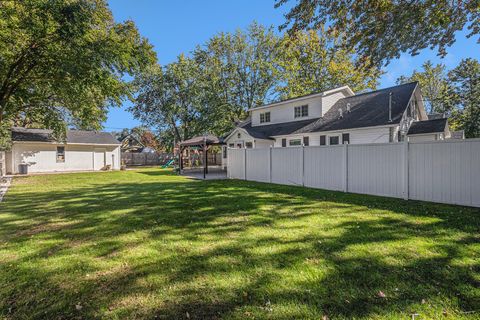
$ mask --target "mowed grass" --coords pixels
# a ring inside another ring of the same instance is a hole
[[[161,169],[142,169],[137,171],[48,175],[16,178],[0,208],[0,319],[69,319],[73,318],[132,319],[318,319],[326,316],[330,319],[411,319],[411,314],[418,313],[417,319],[480,319],[480,210],[476,209],[310,189],[231,180],[219,181],[192,181]]]

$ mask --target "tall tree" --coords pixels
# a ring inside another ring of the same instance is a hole
[[[338,37],[330,36],[321,31],[311,30],[307,32],[300,31],[290,35],[285,35],[281,40],[278,47],[278,54],[277,58],[281,80],[277,85],[276,90],[280,93],[282,98],[289,98],[327,90],[348,84],[354,91],[360,91],[376,88],[381,71],[375,67],[356,67],[354,56],[349,50],[344,49],[336,50],[335,44],[342,40]]]
[[[427,113],[444,113],[448,115],[455,109],[455,103],[453,93],[453,89],[451,83],[448,81],[446,68],[444,64],[433,65],[431,61],[427,60],[422,66],[422,70],[420,71],[414,70],[411,76],[402,76],[397,79],[397,84],[406,83],[415,81],[419,82],[423,95]]]
[[[465,130],[466,137],[471,138],[480,137],[480,64],[478,60],[469,58],[461,61],[459,65],[448,73],[449,80],[454,87],[454,92],[459,105],[458,110],[453,116],[454,120],[458,121],[458,126]]]
[[[105,0],[25,0],[23,1],[0,1],[0,89],[0,127],[6,128],[13,124],[29,126],[34,125],[55,129],[56,134],[61,135],[67,123],[78,127],[98,129],[105,118],[109,106],[119,106],[123,99],[132,95],[131,87],[124,79],[126,74],[136,76],[147,66],[156,60],[155,54],[147,40],[141,37],[133,22],[116,23]]]
[[[190,58],[180,55],[176,61],[163,68],[159,66],[152,67],[141,76],[137,77],[134,83],[137,89],[137,95],[134,105],[129,109],[137,119],[151,127],[155,127],[164,137],[168,137],[180,141],[189,138],[193,135],[203,133],[206,127],[201,120],[201,112],[199,100],[201,93],[200,87],[198,79],[200,78],[198,65]]]
[[[359,62],[380,65],[394,58],[398,58],[402,52],[407,52],[415,56],[421,49],[438,47],[438,51],[441,56],[446,56],[446,48],[455,42],[455,33],[466,26],[469,30],[468,37],[480,34],[480,13],[478,0],[453,1],[449,0],[413,0],[409,1],[381,0],[351,0],[347,1],[327,0],[299,0],[285,16],[286,20],[281,29],[288,28],[294,32],[305,29],[317,29],[328,24],[330,32],[345,34],[346,42],[342,43],[343,48],[356,48],[358,54],[364,59]],[[292,0],[276,0],[275,7],[281,7]]]
[[[206,114],[209,118],[208,122],[218,134],[229,131],[234,121],[245,117],[247,110],[253,107],[264,103],[273,97],[273,91],[278,78],[275,62],[276,47],[278,40],[272,29],[253,23],[245,32],[238,30],[234,33],[221,33],[213,37],[202,47],[198,46],[193,55],[201,69],[203,89],[203,104],[210,110]]]

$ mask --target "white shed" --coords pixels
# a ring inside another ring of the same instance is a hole
[[[29,173],[73,171],[83,171],[104,170],[109,168],[113,170],[120,169],[120,142],[114,138],[112,134],[107,132],[88,131],[78,130],[68,130],[65,141],[57,141],[52,135],[52,131],[43,129],[29,129],[16,127],[12,129],[12,146],[11,150],[6,152],[6,172],[12,174],[16,174],[20,172],[20,165],[27,164]]]

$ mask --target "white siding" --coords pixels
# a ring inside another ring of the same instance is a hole
[[[342,142],[342,133],[350,133],[350,144],[359,144],[382,143],[389,143],[390,135],[389,127],[370,127],[372,128],[353,129],[341,131],[329,131],[313,133],[309,133],[301,135],[292,135],[282,136],[276,137],[274,145],[276,147],[280,147],[282,146],[281,142],[283,137],[287,139],[287,145],[289,140],[301,138],[304,136],[309,136],[309,146],[320,146],[320,136],[325,134],[327,145],[329,142],[329,136],[340,136],[340,145]],[[396,139],[396,134],[393,138]]]
[[[423,134],[421,135],[412,135],[408,136],[409,143],[410,142],[421,142],[434,141],[438,139],[437,134]]]
[[[339,91],[341,92],[336,92],[322,97],[322,116],[339,100],[347,96],[345,94],[343,91]]]
[[[271,106],[271,107],[260,108],[257,110],[251,110],[252,120],[252,126],[264,125],[268,123],[260,123],[260,114],[266,112],[270,112],[271,119],[269,123],[272,124],[301,120],[317,118],[322,117],[338,100],[347,96],[344,90],[333,92],[324,96],[320,95],[312,97],[284,103]],[[294,107],[304,105],[309,104],[309,113],[308,117],[296,118],[294,116]]]
[[[241,143],[244,148],[246,142],[251,142],[253,145],[254,140],[251,136],[247,134],[244,130],[237,129],[224,141],[226,144],[228,148],[230,146],[229,145],[233,143],[234,144],[234,148],[237,148],[237,144]]]
[[[28,171],[33,173],[38,172],[73,171],[83,171],[94,170],[93,164],[94,162],[94,149],[100,147],[93,145],[64,145],[32,143],[30,144],[14,144],[12,148],[13,159],[12,168],[13,173],[18,173],[18,164],[25,163],[29,164]],[[105,158],[107,166],[109,163],[113,169],[120,169],[120,148],[117,146],[106,146],[101,148],[104,153],[103,158]],[[56,157],[57,146],[65,146],[65,162],[57,162]],[[101,168],[94,168],[98,170]]]
[[[251,111],[252,119],[252,126],[280,123],[302,120],[318,118],[322,116],[322,97],[317,97],[306,99],[301,100],[283,104]],[[294,107],[297,106],[305,105],[308,104],[309,113],[308,117],[296,118],[294,116]],[[260,114],[265,112],[270,112],[271,119],[270,123],[260,123]]]
[[[374,128],[356,129],[358,130],[345,131],[345,133],[350,133],[350,144],[359,144],[382,143],[389,143],[389,137],[390,133],[389,131],[389,127],[372,127]]]

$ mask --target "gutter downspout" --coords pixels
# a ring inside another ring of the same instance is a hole
[[[387,121],[392,122],[392,92],[389,92],[389,120]]]

